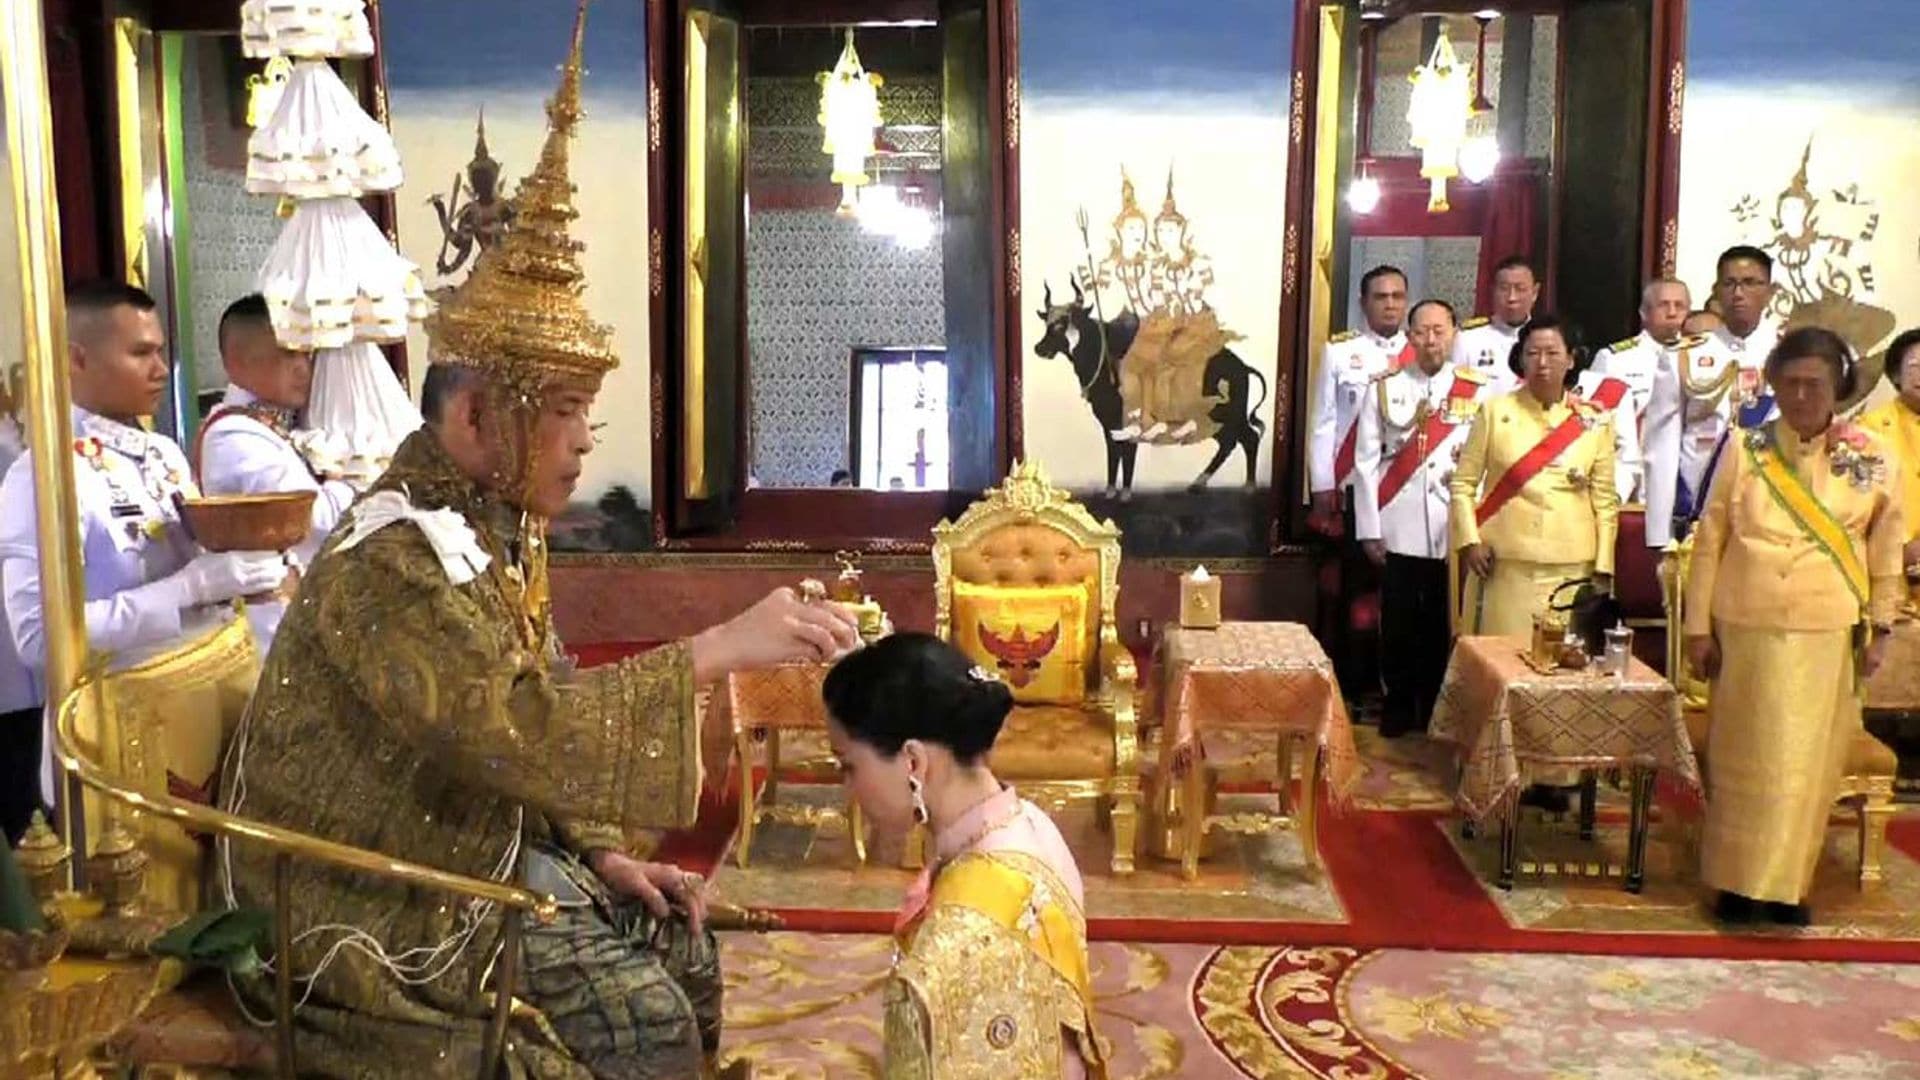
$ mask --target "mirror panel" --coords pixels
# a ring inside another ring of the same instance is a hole
[[[749,486],[784,488],[854,486],[875,490],[943,490],[947,487],[945,321],[941,215],[942,135],[941,35],[938,26],[759,26],[749,31],[746,54],[747,290]],[[823,73],[833,70],[850,37],[863,68],[881,80],[876,93],[880,121],[862,171],[869,182],[850,190],[835,182],[836,164],[822,123]]]
[[[1556,191],[1560,19],[1551,14],[1510,14],[1487,21],[1482,65],[1478,21],[1472,15],[1415,13],[1388,22],[1356,21],[1355,78],[1344,80],[1342,114],[1354,117],[1351,137],[1343,138],[1330,328],[1334,331],[1362,324],[1357,295],[1358,277],[1375,265],[1392,264],[1406,271],[1411,298],[1439,297],[1452,304],[1463,319],[1489,310],[1480,282],[1489,280],[1492,265],[1509,254],[1529,254],[1549,277]],[[1492,137],[1499,153],[1490,174],[1471,169],[1468,152],[1455,159],[1463,174],[1445,181],[1446,210],[1433,210],[1432,181],[1422,176],[1422,151],[1415,147],[1413,72],[1430,61],[1443,34],[1467,73],[1468,92],[1481,91],[1492,107],[1466,121],[1467,142]],[[1361,194],[1370,179],[1377,187],[1377,202]]]

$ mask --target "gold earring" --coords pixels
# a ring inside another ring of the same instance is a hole
[[[917,824],[928,824],[929,816],[923,795],[923,782],[917,777],[909,776],[908,784],[913,817]]]

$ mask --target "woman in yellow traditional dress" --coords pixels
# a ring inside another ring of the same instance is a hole
[[[1711,761],[1701,878],[1718,893],[1715,912],[1726,922],[1747,922],[1761,916],[1799,926],[1810,921],[1805,904],[1850,746],[1862,728],[1860,681],[1878,669],[1901,593],[1902,549],[1907,533],[1901,518],[1898,476],[1880,442],[1855,425],[1834,420],[1835,402],[1852,391],[1857,367],[1847,344],[1830,331],[1812,326],[1785,335],[1767,358],[1766,373],[1780,410],[1780,419],[1743,435],[1719,469],[1697,527],[1684,604],[1688,659],[1696,674],[1712,680],[1707,760]]]
[[[1451,480],[1450,530],[1463,564],[1471,571],[1464,599],[1462,633],[1526,637],[1553,592],[1568,583],[1591,577],[1603,588],[1611,584],[1619,497],[1614,482],[1614,417],[1603,407],[1580,400],[1568,391],[1576,376],[1574,344],[1557,318],[1540,315],[1521,329],[1510,363],[1525,382],[1515,390],[1481,405]]]
[[[1896,397],[1868,411],[1861,419],[1861,426],[1877,437],[1896,460],[1904,498],[1902,512],[1907,534],[1903,559],[1910,586],[1920,585],[1920,329],[1910,329],[1897,336],[1885,353],[1885,375],[1896,391]]]
[[[862,811],[881,828],[925,825],[934,836],[928,868],[908,894],[896,924],[897,960],[886,992],[885,1075],[892,1080],[1105,1078],[1105,1054],[1094,1034],[1082,881],[1068,847],[1049,817],[994,777],[985,760],[1012,705],[1011,691],[947,644],[925,634],[897,634],[843,659],[830,673],[824,685],[831,744]]]

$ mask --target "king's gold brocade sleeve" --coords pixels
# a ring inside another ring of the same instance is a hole
[[[612,664],[559,676],[520,643],[518,613],[487,575],[459,588],[451,584],[417,529],[390,525],[363,544],[357,558],[314,583],[329,666],[358,683],[364,700],[388,730],[466,779],[527,803],[558,823],[590,823],[625,834],[645,828],[680,828],[693,823],[701,780],[692,670],[687,645],[678,643]]]

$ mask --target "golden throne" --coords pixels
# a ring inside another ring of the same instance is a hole
[[[1856,810],[1859,848],[1856,880],[1862,888],[1884,881],[1882,854],[1885,848],[1887,824],[1896,810],[1893,799],[1898,760],[1891,749],[1863,729],[1857,733],[1849,750],[1838,800]],[[1688,668],[1684,627],[1684,600],[1693,548],[1691,536],[1670,549],[1661,569],[1666,603],[1667,674],[1680,693],[1684,722],[1704,781],[1708,778],[1709,683],[1694,677]],[[1697,850],[1699,839],[1697,824],[1687,836],[1688,846]]]
[[[995,774],[1061,800],[1098,799],[1107,812],[1113,840],[1112,870],[1116,875],[1133,872],[1141,790],[1135,710],[1136,669],[1131,653],[1120,643],[1116,622],[1121,535],[1111,521],[1099,522],[1067,492],[1050,484],[1037,462],[1015,463],[1012,474],[954,520],[934,527],[935,633],[973,655],[982,667],[1014,685],[1017,701],[990,756]],[[1061,655],[1076,654],[1080,661],[1065,668],[1072,683],[1035,696],[1026,680],[1038,661],[1008,654],[1006,634],[989,630],[981,613],[1002,602],[1065,601],[1053,630],[1012,631],[1012,640],[1024,648],[1041,639]]]

